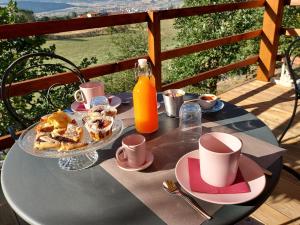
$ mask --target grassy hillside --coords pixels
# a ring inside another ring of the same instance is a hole
[[[116,33],[111,35],[109,34],[103,34],[98,36],[92,37],[79,37],[67,39],[53,40],[47,40],[46,46],[54,44],[56,45],[56,53],[65,57],[69,59],[78,65],[84,57],[90,57],[94,56],[98,58],[98,64],[103,64],[116,61],[114,60],[119,56],[118,52],[113,43],[112,40],[118,36],[126,35],[126,33]],[[162,50],[174,48],[176,44],[175,40],[176,32],[173,27],[173,20],[167,20],[162,22],[161,27]]]

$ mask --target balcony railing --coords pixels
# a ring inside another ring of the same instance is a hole
[[[164,90],[172,88],[179,88],[202,81],[209,78],[215,77],[227,72],[254,64],[258,63],[257,79],[267,81],[272,77],[274,73],[277,56],[278,44],[280,35],[299,36],[300,29],[281,27],[284,5],[300,5],[300,2],[296,0],[257,0],[253,1],[186,8],[127,14],[123,14],[66,20],[6,25],[0,25],[0,39],[12,39],[20,37],[26,37],[34,35],[40,35],[79,30],[133,24],[146,22],[148,26],[148,55],[128,59],[116,62],[82,69],[82,73],[86,79],[101,76],[134,68],[134,65],[138,58],[145,57],[149,59],[152,65],[153,73],[156,79],[156,84],[157,90]],[[160,23],[161,20],[215,13],[244,9],[259,8],[264,7],[264,16],[262,29],[213,40],[161,52]],[[247,59],[195,75],[186,79],[182,80],[166,85],[162,85],[161,79],[162,61],[213,48],[238,42],[244,40],[256,38],[260,37],[261,39],[259,55],[249,56]],[[29,80],[12,84],[11,89],[11,93],[15,96],[20,96],[30,92],[49,88],[53,84],[60,83],[64,84],[71,83],[75,81],[71,73],[62,73],[57,75]],[[0,150],[11,146],[13,141],[9,135],[0,137]]]

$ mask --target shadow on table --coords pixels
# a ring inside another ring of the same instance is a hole
[[[151,134],[145,134],[147,142],[147,149],[154,154],[155,159],[152,165],[143,172],[151,172],[163,170],[167,170],[175,168],[176,162],[185,154],[193,150],[198,149],[198,141],[201,131],[197,130],[193,130],[186,132],[181,131],[178,127],[179,123],[179,119],[169,117],[164,113],[159,116],[159,125],[160,129],[158,131]],[[203,133],[217,131],[222,132],[233,133],[237,131],[240,132],[244,132],[266,126],[262,122],[256,119],[247,119],[248,112],[229,103],[225,103],[225,109],[217,113],[205,114],[204,116],[204,120],[212,121],[211,126],[207,127],[205,122],[202,127]],[[126,128],[124,130],[121,136],[112,144],[103,149],[98,151],[99,159],[95,165],[98,165],[102,162],[115,157],[116,150],[122,145],[122,139],[129,134],[136,133],[132,116],[132,105],[126,105],[121,107],[120,108],[120,116],[123,121]],[[244,121],[239,120],[234,123],[234,117],[246,116]],[[218,125],[218,120],[223,122]]]

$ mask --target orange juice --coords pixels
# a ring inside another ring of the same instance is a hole
[[[156,86],[155,79],[154,75],[150,75],[150,81],[152,85],[156,88],[156,87],[155,84]]]
[[[156,90],[153,84],[153,79],[151,82],[151,77],[147,74],[139,73],[139,77],[136,85],[133,90],[133,100],[134,108],[135,126],[136,130],[141,133],[152,133],[158,129],[158,116],[157,107]]]

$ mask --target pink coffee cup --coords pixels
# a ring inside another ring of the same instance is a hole
[[[199,144],[200,166],[201,176],[204,181],[209,184],[218,187],[223,187],[231,185],[234,181],[237,173],[241,151],[242,143],[240,139],[230,134],[218,132],[213,132],[202,135],[199,140]]]
[[[90,105],[92,98],[96,97],[97,96],[103,96],[104,94],[104,84],[101,82],[94,81],[90,81],[90,82],[83,83],[79,85],[79,90],[75,91],[74,96],[75,100],[78,102],[83,102],[86,109],[90,109]]]
[[[136,168],[144,164],[146,160],[146,140],[144,136],[139,134],[131,134],[122,139],[122,145],[117,151],[116,157],[118,161],[122,162],[126,162],[127,160],[128,165],[133,168]]]

